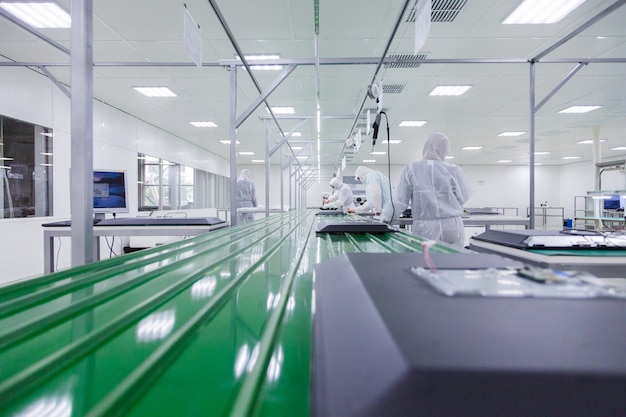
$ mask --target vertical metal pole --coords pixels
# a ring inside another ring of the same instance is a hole
[[[281,151],[281,155],[280,174],[280,201],[281,209],[280,207],[281,213],[284,209],[284,170],[283,166],[284,156],[284,146]]]
[[[289,203],[290,209],[296,208],[295,207],[295,206],[292,202],[292,169],[293,167],[291,163],[290,162],[289,169],[289,181],[288,179],[289,185]]]
[[[530,133],[530,165],[529,169],[530,175],[529,179],[530,183],[529,204],[530,208],[529,213],[529,229],[535,229],[535,215],[534,211],[535,203],[535,117],[536,113],[535,104],[535,62],[531,60],[530,65]]]
[[[70,183],[71,191],[71,217],[72,221],[71,236],[71,264],[75,267],[94,261],[93,216],[93,81],[93,15],[92,0],[71,0],[71,69],[71,179]]]
[[[237,65],[230,65],[230,94],[231,98],[230,109],[230,189],[230,209],[231,225],[237,225],[237,204],[236,197],[237,175],[237,152],[236,148],[237,136],[236,132],[237,90]]]
[[[269,217],[269,211],[270,187],[270,130],[269,119],[266,119],[265,122],[266,133],[265,166],[265,185],[266,183],[265,192],[265,214],[266,218]]]

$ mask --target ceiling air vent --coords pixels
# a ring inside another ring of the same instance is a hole
[[[388,57],[396,60],[395,62],[385,63],[384,66],[386,68],[417,68],[422,64],[419,62],[414,62],[416,61],[423,60],[427,58],[427,54],[418,54],[416,55],[405,54],[401,55],[389,55]],[[384,92],[388,92],[385,89]],[[384,84],[384,89],[386,86]]]
[[[432,0],[431,22],[436,23],[442,23],[453,22],[466,4],[467,0]],[[415,22],[415,5],[409,13],[405,22]]]
[[[386,94],[400,94],[406,86],[406,84],[383,84],[383,93]]]

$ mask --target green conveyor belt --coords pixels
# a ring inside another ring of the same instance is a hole
[[[305,416],[310,415],[310,387],[314,265],[346,252],[421,252],[421,239],[405,233],[316,235],[314,211],[300,210],[272,216],[249,223],[214,231],[185,240],[36,278],[0,288],[0,415],[43,415],[44,411],[66,416]],[[431,250],[449,252],[448,247],[436,246]]]

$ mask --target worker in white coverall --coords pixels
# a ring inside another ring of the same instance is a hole
[[[449,140],[443,133],[433,133],[427,138],[423,150],[423,159],[412,163],[404,167],[401,173],[392,202],[385,204],[381,219],[388,222],[397,217],[410,205],[413,220],[412,227],[412,234],[426,238],[445,242],[462,248],[464,241],[464,228],[462,219],[463,205],[469,198],[472,192],[469,181],[460,167],[445,162],[445,158],[449,151]]]
[[[361,213],[373,213],[380,215],[385,204],[390,201],[391,189],[388,178],[381,173],[381,172],[370,169],[364,166],[358,166],[355,172],[355,180],[365,185],[365,190],[366,200],[362,205],[358,206],[352,211],[358,214]]]
[[[332,178],[330,181],[330,185],[334,190],[333,194],[324,202],[323,208],[335,208],[342,209],[347,212],[350,209],[354,209],[353,196],[352,190],[348,185],[343,183],[337,178]]]

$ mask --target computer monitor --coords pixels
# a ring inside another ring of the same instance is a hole
[[[93,210],[96,218],[104,218],[105,213],[129,213],[128,194],[126,170],[110,170],[96,169],[93,175]]]
[[[619,195],[613,195],[609,198],[604,200],[604,210],[616,210],[623,206],[621,204],[621,196]]]

